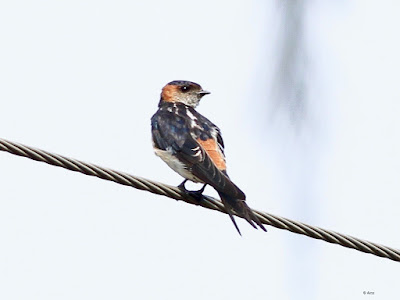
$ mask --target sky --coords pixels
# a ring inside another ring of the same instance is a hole
[[[289,7],[288,1],[192,1],[137,1],[4,1],[0,3],[0,137],[51,152],[176,186],[183,180],[152,153],[149,118],[156,112],[161,87],[169,81],[183,79],[197,82],[212,93],[204,98],[197,110],[222,128],[229,176],[246,193],[248,205],[256,209],[400,249],[400,237],[398,233],[400,154],[400,89],[397,78],[400,69],[399,6],[396,1],[305,2],[297,7]],[[6,153],[0,151],[0,299],[322,299],[393,299],[398,295],[399,263],[267,226],[268,233],[255,230],[244,221],[237,220],[243,235],[239,236],[226,215]],[[206,193],[216,197],[216,192],[207,186]]]

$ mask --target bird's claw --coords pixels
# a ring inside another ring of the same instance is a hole
[[[186,189],[185,184],[187,180],[184,180],[178,187],[179,189],[193,197],[197,202],[201,202],[203,199],[204,198],[203,193],[206,186],[206,184],[204,184],[202,188],[200,190],[194,191],[190,191]]]

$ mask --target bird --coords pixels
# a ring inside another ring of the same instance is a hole
[[[210,185],[216,190],[220,197],[225,209],[239,234],[242,235],[233,216],[234,212],[245,219],[257,230],[257,224],[262,230],[267,231],[262,223],[245,202],[246,197],[243,191],[232,182],[226,171],[226,161],[224,151],[224,144],[220,129],[213,123],[195,110],[202,98],[211,92],[202,89],[200,85],[194,82],[183,80],[174,80],[165,85],[162,90],[157,112],[151,117],[151,129],[154,152],[159,157],[172,169],[185,179],[178,187],[182,190],[193,195],[201,196],[206,186]],[[185,188],[185,184],[188,180],[198,183],[203,183],[203,187],[197,191],[189,191]]]

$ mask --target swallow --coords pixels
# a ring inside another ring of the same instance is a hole
[[[162,90],[157,112],[152,116],[151,121],[152,138],[155,154],[161,158],[168,166],[182,176],[184,180],[178,187],[187,192],[185,184],[188,180],[198,183],[204,183],[203,188],[194,193],[201,194],[207,185],[212,186],[218,193],[225,208],[237,231],[241,235],[240,231],[233,216],[234,212],[245,219],[257,230],[257,224],[262,230],[266,231],[265,227],[245,202],[245,195],[230,179],[226,170],[226,161],[224,153],[224,144],[220,129],[213,123],[195,110],[203,96],[211,94],[195,82],[176,80],[165,85]]]

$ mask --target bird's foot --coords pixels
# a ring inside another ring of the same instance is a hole
[[[185,179],[182,183],[177,186],[179,189],[185,192],[189,192],[188,191],[185,186],[185,184],[187,181],[187,179]]]
[[[203,193],[205,188],[207,184],[204,184],[202,188],[200,190],[194,191],[190,191],[186,189],[185,184],[187,180],[186,178],[180,185],[178,185],[179,190],[180,189],[194,198],[197,202],[201,202],[202,201],[204,197],[202,193]]]

